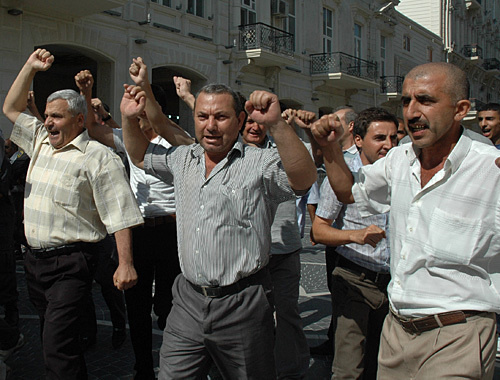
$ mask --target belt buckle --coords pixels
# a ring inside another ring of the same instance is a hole
[[[217,295],[216,295],[212,293],[209,294],[207,291],[207,289],[212,289],[212,290],[216,288],[217,287],[207,286],[201,286],[202,294],[206,297],[213,298],[217,298]]]

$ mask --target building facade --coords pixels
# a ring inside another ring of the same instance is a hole
[[[176,96],[171,76],[178,75],[191,79],[194,92],[210,82],[226,83],[247,97],[255,89],[264,89],[277,93],[284,107],[301,108],[324,114],[341,105],[348,104],[359,110],[376,105],[384,106],[397,113],[399,109],[402,81],[406,72],[419,63],[448,60],[452,54],[438,29],[423,26],[397,10],[399,1],[291,0],[88,0],[52,0],[43,2],[0,0],[0,51],[2,63],[0,67],[0,98],[2,102],[20,67],[35,48],[44,46],[55,55],[56,61],[49,71],[37,74],[33,87],[38,108],[43,112],[46,97],[53,91],[63,88],[75,88],[73,77],[79,70],[90,69],[96,80],[94,94],[110,105],[112,113],[118,114],[124,83],[130,83],[128,72],[132,57],[142,56],[148,66],[152,82],[164,89],[165,97],[160,100],[170,116],[193,135],[191,112]],[[0,119],[0,127],[8,137],[12,127],[3,115]]]
[[[490,102],[500,102],[500,22],[500,0],[406,0],[402,0],[397,7],[399,11],[440,36],[443,42],[444,54],[444,60],[460,67],[467,73],[471,87],[470,98],[473,106],[464,123],[477,127],[476,114],[478,109],[482,104]]]

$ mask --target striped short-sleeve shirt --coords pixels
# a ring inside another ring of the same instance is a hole
[[[224,160],[218,163],[206,179],[204,149],[198,144],[167,149],[159,145],[150,144],[144,161],[146,171],[161,178],[173,174],[176,198],[178,242],[178,248],[181,268],[185,277],[193,283],[201,285],[229,285],[259,270],[268,263],[271,240],[271,226],[279,203],[296,198],[289,184],[278,153],[275,148],[261,149],[245,145],[237,141]]]
[[[75,242],[96,242],[104,238],[107,233],[111,233],[140,224],[143,220],[130,188],[123,165],[117,155],[101,144],[89,138],[87,131],[84,131],[63,148],[55,149],[50,145],[47,132],[43,124],[34,117],[21,113],[15,124],[11,139],[31,157],[26,180],[24,212],[25,216],[25,232],[29,245],[34,248],[48,248]]]

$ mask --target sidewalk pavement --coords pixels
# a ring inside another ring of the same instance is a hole
[[[326,274],[324,258],[324,245],[311,246],[309,239],[310,222],[308,219],[301,257],[302,274],[299,303],[305,331],[309,346],[315,346],[325,341],[331,314],[330,298],[326,283]],[[116,350],[111,345],[112,326],[109,312],[102,297],[99,286],[94,282],[93,293],[98,323],[97,343],[86,352],[85,356],[90,380],[132,380],[134,356],[130,340],[128,336],[123,346]],[[25,337],[26,344],[7,360],[7,364],[12,370],[9,380],[33,380],[44,379],[44,370],[39,329],[38,317],[34,308],[28,298],[22,262],[18,261],[17,266],[17,273],[19,296],[20,328]],[[310,366],[306,380],[329,380],[332,357],[324,356],[313,356],[310,361]],[[159,349],[162,341],[162,331],[153,328],[153,354],[156,368],[158,364]],[[494,379],[500,380],[500,367],[498,361]]]

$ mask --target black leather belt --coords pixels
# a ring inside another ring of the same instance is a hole
[[[172,215],[167,215],[155,217],[150,217],[152,218],[146,217],[144,219],[144,227],[155,227],[161,225],[175,223],[176,221],[176,215],[174,214],[170,214]]]
[[[395,313],[391,307],[390,311],[396,320],[403,328],[406,332],[418,335],[424,332],[432,330],[436,328],[466,322],[466,318],[483,313],[484,312],[469,310],[445,312],[425,317],[417,318],[405,318]]]
[[[61,255],[63,255],[75,252],[86,250],[95,243],[89,243],[78,242],[56,247],[44,248],[37,249],[31,248],[30,250],[33,256],[37,259],[43,259]]]
[[[361,276],[362,275],[367,279],[372,281],[377,284],[383,284],[387,285],[390,281],[391,278],[389,273],[381,272],[376,272],[359,265],[348,259],[339,254],[337,258],[337,266],[348,270],[352,272]]]
[[[207,297],[214,298],[219,298],[223,297],[227,295],[235,294],[248,287],[254,285],[261,284],[263,279],[268,275],[268,270],[266,266],[257,272],[246,277],[241,279],[235,283],[225,286],[200,286],[187,281],[194,290],[199,293]]]

